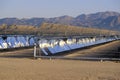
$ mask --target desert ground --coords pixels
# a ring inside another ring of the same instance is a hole
[[[90,61],[72,60],[52,59],[43,59],[37,58],[39,59],[33,59],[33,49],[23,49],[25,50],[20,50],[9,52],[0,52],[0,80],[120,80],[120,63],[115,61],[102,61],[104,62],[98,61]],[[89,50],[93,51],[94,50],[98,51],[99,50],[117,50],[116,46],[118,46],[120,42],[120,41],[116,41],[114,42],[113,42],[95,47],[90,48],[86,49],[86,52],[90,51]],[[70,55],[70,57],[83,55],[81,52],[83,51],[85,55],[89,56],[88,55],[88,53],[85,53],[85,50],[78,50],[78,51],[71,53],[73,54],[68,54],[68,58]],[[90,54],[92,54],[91,52]]]
[[[110,62],[94,62],[84,61],[66,60],[45,60],[37,59],[37,60],[22,58],[23,59],[11,58],[1,58],[0,61],[0,80],[120,80],[120,63]]]

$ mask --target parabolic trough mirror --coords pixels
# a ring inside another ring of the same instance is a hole
[[[16,48],[25,47],[34,46],[36,43],[38,47],[39,45],[39,50],[43,52],[43,55],[52,55],[63,52],[68,51],[70,51],[76,49],[83,48],[85,47],[94,45],[108,42],[109,42],[120,38],[112,37],[70,37],[72,38],[66,37],[65,38],[59,37],[57,38],[51,37],[48,39],[49,38],[38,37],[40,36],[26,35],[11,35],[7,36],[1,35],[0,38],[0,49],[5,49]],[[34,57],[39,56],[38,54],[37,56],[36,50],[35,48],[34,51]]]
[[[6,49],[11,48],[24,47],[29,46],[33,46],[35,41],[34,42],[34,38],[30,36],[26,36],[25,34],[25,36],[19,35],[13,35],[9,36],[11,35],[7,36],[2,35],[1,37],[0,35],[0,49]]]
[[[60,39],[51,39],[53,38],[49,39],[43,39],[43,38],[38,41],[38,44],[40,49],[44,54],[45,55],[51,55],[56,54],[62,52],[68,51],[76,49],[83,48],[85,47],[94,45],[108,42],[115,40],[117,39],[113,37],[101,37],[95,38],[97,37],[93,38],[95,37],[89,38],[85,37],[87,38],[67,38],[66,40],[62,39],[58,38]],[[34,56],[37,56],[35,50],[34,53],[35,51]]]

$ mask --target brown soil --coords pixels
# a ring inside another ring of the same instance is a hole
[[[120,63],[110,62],[92,62],[84,61],[66,60],[45,60],[37,59],[37,60],[22,58],[0,58],[0,80],[120,80]]]

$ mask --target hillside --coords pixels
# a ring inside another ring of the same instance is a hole
[[[11,18],[6,18],[0,19],[0,25],[4,24],[11,25],[15,24],[16,25],[24,25],[35,26],[39,26],[43,23],[45,22],[50,23],[56,23],[68,25],[79,26],[90,27],[106,29],[115,30],[120,30],[120,13],[115,12],[111,12],[107,11],[108,12],[101,12],[90,14],[82,14],[76,17],[66,16],[68,15],[58,17],[50,18],[33,18],[27,19],[23,18],[25,19]]]
[[[90,14],[86,15],[84,14],[77,16],[74,20],[74,25],[78,25],[76,26],[80,25],[90,27],[102,28],[107,29],[116,30],[120,30],[120,13],[114,12],[97,12],[99,13]]]
[[[80,35],[84,36],[85,35],[89,36],[89,35],[93,36],[92,35],[100,36],[98,35],[113,35],[118,34],[116,35],[120,34],[118,31],[109,30],[99,29],[93,28],[87,27],[89,28],[78,26],[80,27],[76,26],[73,26],[60,24],[48,23],[42,23],[41,26],[38,27],[25,25],[10,25],[10,26],[3,24],[5,25],[0,26],[0,34],[33,34],[43,36],[67,36],[78,35],[76,36]]]

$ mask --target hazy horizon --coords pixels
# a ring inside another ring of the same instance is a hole
[[[70,16],[75,17],[81,14],[89,14],[99,12],[111,11],[118,12],[120,13],[120,5],[119,7],[120,0],[98,0],[100,1],[96,0],[89,1],[83,0],[58,0],[60,1],[54,0],[50,0],[52,1],[46,0],[1,0],[0,3],[0,18],[30,18],[42,17],[47,18],[57,17],[66,15]]]

